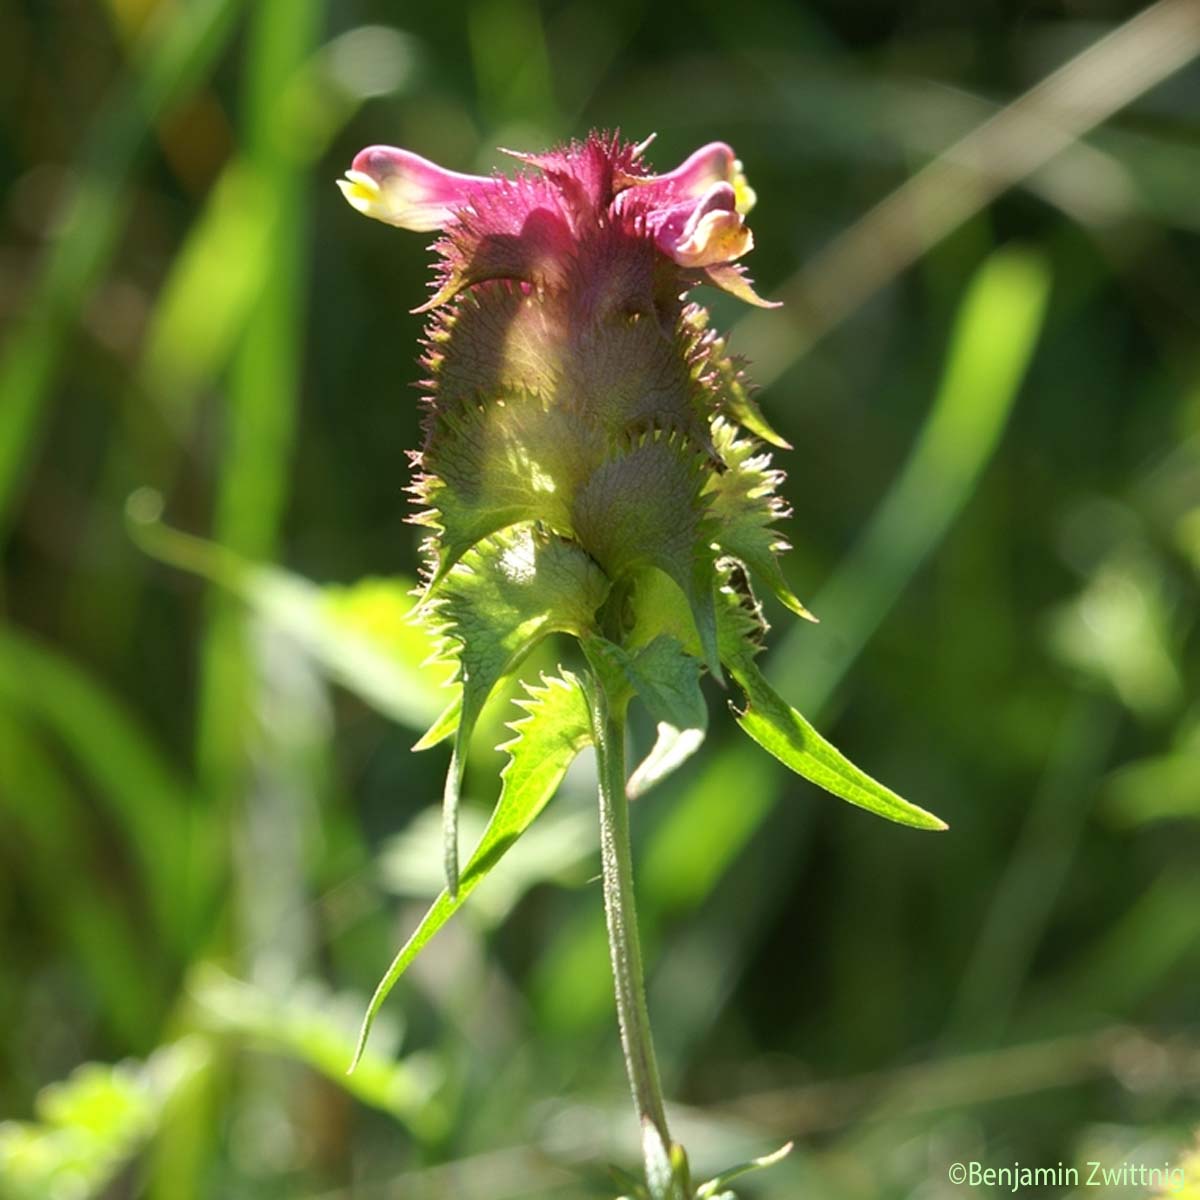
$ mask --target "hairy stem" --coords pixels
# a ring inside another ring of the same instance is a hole
[[[599,776],[600,833],[605,907],[621,1041],[634,1103],[643,1126],[652,1125],[664,1148],[670,1144],[657,1064],[650,1031],[634,895],[628,802],[625,789],[624,716],[612,708],[602,684],[598,680],[593,690],[593,724]]]

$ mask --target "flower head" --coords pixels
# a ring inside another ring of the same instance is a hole
[[[340,185],[350,204],[369,216],[403,228],[439,231],[434,295],[427,303],[425,444],[414,457],[417,522],[429,528],[425,610],[459,663],[462,688],[456,746],[447,788],[448,811],[456,800],[467,736],[489,691],[539,639],[554,631],[571,633],[594,652],[599,639],[628,654],[666,637],[699,665],[722,674],[717,597],[723,588],[749,598],[748,572],[801,615],[806,612],[785,581],[776,557],[787,546],[772,526],[787,510],[774,491],[780,479],[758,437],[781,444],[755,405],[738,366],[687,293],[701,283],[714,285],[761,304],[738,262],[754,245],[744,217],[754,199],[731,148],[717,141],[698,150],[672,171],[655,175],[642,163],[645,149],[604,134],[540,154],[515,154],[522,167],[514,176],[471,176],[448,171],[405,150],[374,146],[359,153]]]

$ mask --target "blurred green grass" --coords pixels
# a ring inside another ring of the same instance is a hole
[[[709,744],[633,814],[653,1006],[677,1128],[706,1169],[801,1138],[791,1160],[746,1187],[748,1197],[944,1194],[949,1162],[1178,1156],[1200,1118],[1197,676],[1200,468],[1197,96],[1195,11],[1178,2],[1075,82],[1065,145],[1039,162],[1036,128],[951,165],[936,156],[1130,14],[1100,0],[948,11],[931,4],[695,5],[684,20],[662,5],[494,0],[403,11],[377,1],[21,0],[0,10],[0,531],[5,536],[0,641],[0,1120],[0,1185],[14,1196],[604,1197],[607,1160],[632,1161],[593,854],[578,848],[595,799],[582,763],[531,838],[433,945],[387,1006],[393,1030],[364,1077],[340,1078],[358,1010],[430,894],[419,865],[444,763],[407,747],[444,699],[404,618],[418,539],[405,523],[406,448],[418,443],[415,352],[426,267],[421,243],[354,218],[331,184],[362,144],[392,141],[467,171],[498,165],[497,145],[529,148],[600,125],[658,137],[652,158],[664,166],[717,136],[734,143],[757,190],[755,277],[791,307],[751,319],[718,297],[714,315],[762,365],[765,410],[789,442],[790,578],[823,624],[790,628],[781,610],[766,669],[774,684],[867,767],[952,824],[930,844],[830,803],[740,743],[715,691]],[[479,762],[504,736],[507,698],[481,723]],[[478,766],[466,782],[481,813],[499,786]]]

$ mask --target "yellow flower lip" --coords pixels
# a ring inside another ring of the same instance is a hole
[[[377,180],[365,172],[349,168],[345,173],[345,178],[335,181],[349,204],[359,212],[369,216],[375,215],[383,201],[382,188]]]
[[[736,211],[744,216],[750,212],[756,204],[757,198],[756,193],[747,181],[742,162],[735,159],[733,163],[733,177],[730,181],[735,191],[736,201]]]

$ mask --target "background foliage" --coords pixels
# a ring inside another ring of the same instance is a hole
[[[495,0],[421,6],[350,0],[12,0],[0,10],[0,535],[0,929],[0,1193],[23,1197],[579,1197],[612,1195],[605,1164],[637,1161],[613,1023],[588,762],[394,993],[358,1074],[342,1075],[366,996],[440,882],[436,801],[444,759],[408,747],[446,700],[404,615],[418,538],[404,523],[405,450],[418,442],[414,355],[427,261],[421,242],[355,217],[331,183],[363,144],[390,141],[464,171],[498,166],[497,144],[532,149],[600,125],[659,137],[651,158],[663,168],[717,136],[736,146],[759,193],[753,273],[785,311],[751,316],[714,297],[716,318],[757,364],[764,408],[789,441],[790,579],[823,624],[779,623],[765,670],[775,686],[870,771],[951,823],[942,837],[912,835],[823,797],[742,740],[714,689],[708,746],[633,813],[652,1000],[676,1132],[705,1170],[798,1137],[793,1158],[745,1187],[751,1197],[947,1195],[950,1162],[1180,1161],[1200,1114],[1198,573],[1200,569],[1200,207],[1196,5],[1160,4],[1101,43],[1133,10],[1108,1],[745,4]],[[467,842],[496,796],[508,701],[489,709],[468,783]],[[1058,82],[1004,108],[1069,59]]]

